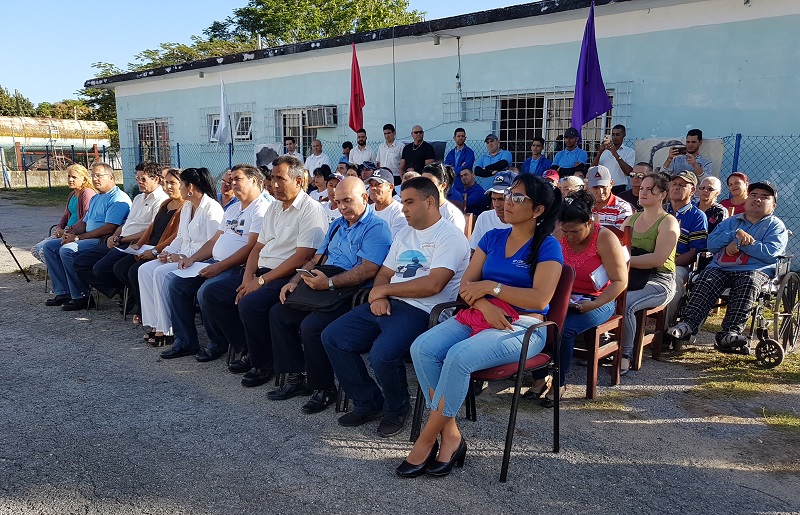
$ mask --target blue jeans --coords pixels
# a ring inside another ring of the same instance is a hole
[[[205,289],[221,281],[229,281],[232,276],[241,275],[241,267],[237,266],[227,269],[211,279],[205,279],[201,277],[181,278],[172,273],[167,274],[165,287],[173,328],[174,338],[173,349],[199,350],[199,340],[195,322],[195,298],[199,299],[203,297]],[[214,342],[210,342],[208,349],[209,353],[216,354],[220,353],[220,349],[214,347]]]
[[[371,313],[369,304],[361,304],[329,325],[322,333],[322,341],[340,385],[354,403],[356,411],[363,413],[374,413],[383,409],[384,417],[403,417],[410,411],[410,402],[404,357],[416,337],[428,329],[428,313],[401,300],[390,299],[391,315],[378,317]],[[377,383],[370,376],[360,353],[367,352]]]
[[[584,313],[579,313],[575,311],[568,311],[562,332],[562,336],[560,352],[560,386],[566,385],[566,376],[570,367],[574,350],[574,340],[576,335],[580,334],[589,329],[609,320],[614,313],[615,305],[615,301],[611,301],[588,312]]]
[[[90,286],[79,277],[74,268],[73,263],[76,255],[80,252],[89,250],[97,246],[99,239],[81,239],[77,242],[72,242],[62,246],[61,239],[51,239],[44,244],[43,251],[46,265],[52,282],[53,290],[56,295],[63,295],[68,294],[74,299],[88,297]]]
[[[455,417],[464,401],[469,387],[471,373],[479,370],[517,362],[522,348],[522,342],[527,328],[539,322],[539,319],[529,316],[522,316],[513,323],[514,330],[486,329],[471,337],[472,329],[451,318],[427,331],[417,338],[411,348],[415,371],[429,410],[436,410],[444,398],[442,414],[447,417]],[[531,335],[527,357],[532,357],[543,350],[546,339],[546,328],[540,328]],[[431,400],[430,393],[432,389],[434,393]]]

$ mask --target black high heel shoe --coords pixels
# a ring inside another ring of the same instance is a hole
[[[448,462],[434,461],[426,468],[426,474],[436,477],[442,477],[450,474],[454,466],[461,467],[464,465],[467,449],[466,440],[462,437],[458,447]]]
[[[439,445],[438,439],[435,441],[430,453],[424,462],[418,465],[413,465],[404,460],[396,469],[397,475],[404,478],[411,478],[420,476],[426,473],[426,469],[429,464],[434,462],[438,453]]]

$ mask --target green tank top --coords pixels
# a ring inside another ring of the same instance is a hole
[[[663,216],[649,228],[645,231],[641,232],[637,232],[634,228],[635,222],[641,214],[641,212],[637,212],[632,215],[630,225],[632,230],[631,237],[631,243],[632,247],[637,247],[652,253],[655,249],[659,225],[668,214]],[[655,269],[659,272],[675,273],[675,249],[674,247],[663,266]]]

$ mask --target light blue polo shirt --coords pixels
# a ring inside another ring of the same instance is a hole
[[[487,153],[478,158],[475,163],[475,167],[480,167],[484,168],[499,161],[505,160],[511,167],[513,163],[513,157],[510,151],[501,149],[498,153],[492,156]],[[490,189],[494,179],[494,175],[490,177],[476,177],[476,183],[485,189]]]
[[[586,164],[588,161],[588,155],[586,151],[577,146],[572,150],[564,149],[557,153],[552,164],[564,168],[570,168],[574,167],[576,162],[580,162]]]
[[[392,241],[392,237],[388,224],[382,219],[374,214],[373,206],[367,206],[367,210],[357,222],[351,226],[343,216],[332,222],[324,241],[317,251],[317,255],[323,255],[327,246],[328,254],[325,264],[337,266],[349,270],[360,264],[365,259],[380,266],[388,254]],[[337,227],[336,234],[331,237]]]
[[[114,224],[119,226],[123,225],[130,211],[132,203],[128,195],[116,186],[108,192],[95,194],[91,199],[84,221],[86,225],[86,232],[90,232],[106,224]]]

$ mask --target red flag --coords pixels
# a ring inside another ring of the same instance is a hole
[[[360,70],[357,58],[355,44],[351,43],[353,52],[351,70],[351,91],[350,102],[349,127],[355,132],[363,127],[363,108],[365,104],[364,92],[362,84]]]

